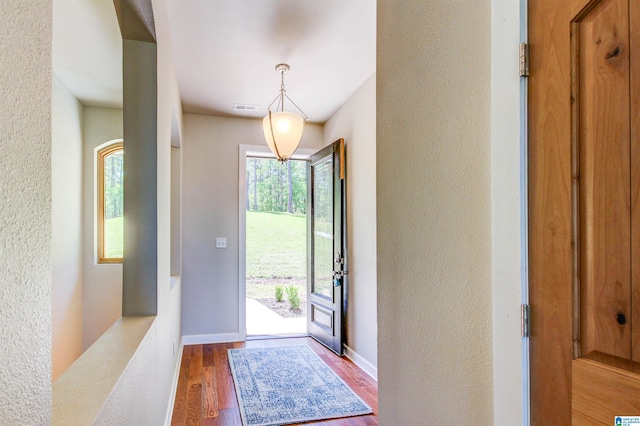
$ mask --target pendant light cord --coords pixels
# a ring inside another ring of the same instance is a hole
[[[284,112],[284,98],[286,90],[285,89],[284,78],[284,74],[285,70],[283,69],[279,72],[281,72],[281,81],[280,98],[281,112]]]
[[[301,108],[290,98],[286,94],[284,79],[284,73],[289,69],[287,65],[287,68],[279,69],[278,70],[281,74],[281,87],[279,93],[273,101],[269,105],[266,110],[271,111],[272,106],[276,103],[276,111],[284,112],[284,106],[285,98],[296,108],[305,121],[308,119],[307,115],[303,112]]]

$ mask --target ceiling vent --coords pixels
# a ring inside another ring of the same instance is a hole
[[[256,111],[260,108],[259,107],[258,105],[244,104],[237,104],[237,103],[233,105],[233,110],[236,111],[247,111],[245,112],[252,111]]]

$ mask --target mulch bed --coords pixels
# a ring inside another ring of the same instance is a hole
[[[263,298],[259,299],[255,299],[266,307],[280,315],[281,317],[288,318],[302,317],[306,315],[306,302],[301,301],[300,308],[292,309],[289,303],[285,300],[281,302],[276,302],[275,298]]]

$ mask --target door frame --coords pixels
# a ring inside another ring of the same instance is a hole
[[[239,300],[238,337],[240,341],[246,341],[247,337],[246,322],[246,200],[246,157],[251,156],[273,159],[277,159],[270,150],[267,145],[256,145],[240,144],[238,160],[239,161],[238,190],[238,216],[239,220],[238,239],[238,260],[238,290]],[[306,160],[318,150],[315,149],[298,148],[295,153],[291,158],[294,160]]]
[[[526,212],[527,189],[526,184],[527,163],[526,152],[526,127],[525,100],[522,80],[519,76],[519,43],[526,40],[526,24],[527,0],[492,0],[491,16],[491,213],[492,288],[493,352],[493,408],[495,424],[529,424],[528,397],[528,352],[527,339],[521,338],[521,304],[528,302],[526,251],[527,223]]]

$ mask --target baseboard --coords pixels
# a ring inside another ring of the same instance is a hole
[[[219,343],[225,343],[242,341],[240,338],[239,333],[223,333],[219,334],[213,334],[191,335],[183,335],[182,340],[182,345],[208,344]]]
[[[372,378],[377,381],[377,368],[369,362],[348,346],[344,344],[344,355],[348,358],[355,364],[368,374]]]
[[[175,368],[170,397],[165,418],[165,426],[170,426],[172,418],[173,408],[175,404],[175,400],[176,396],[181,364],[184,345],[181,342],[179,349]]]

